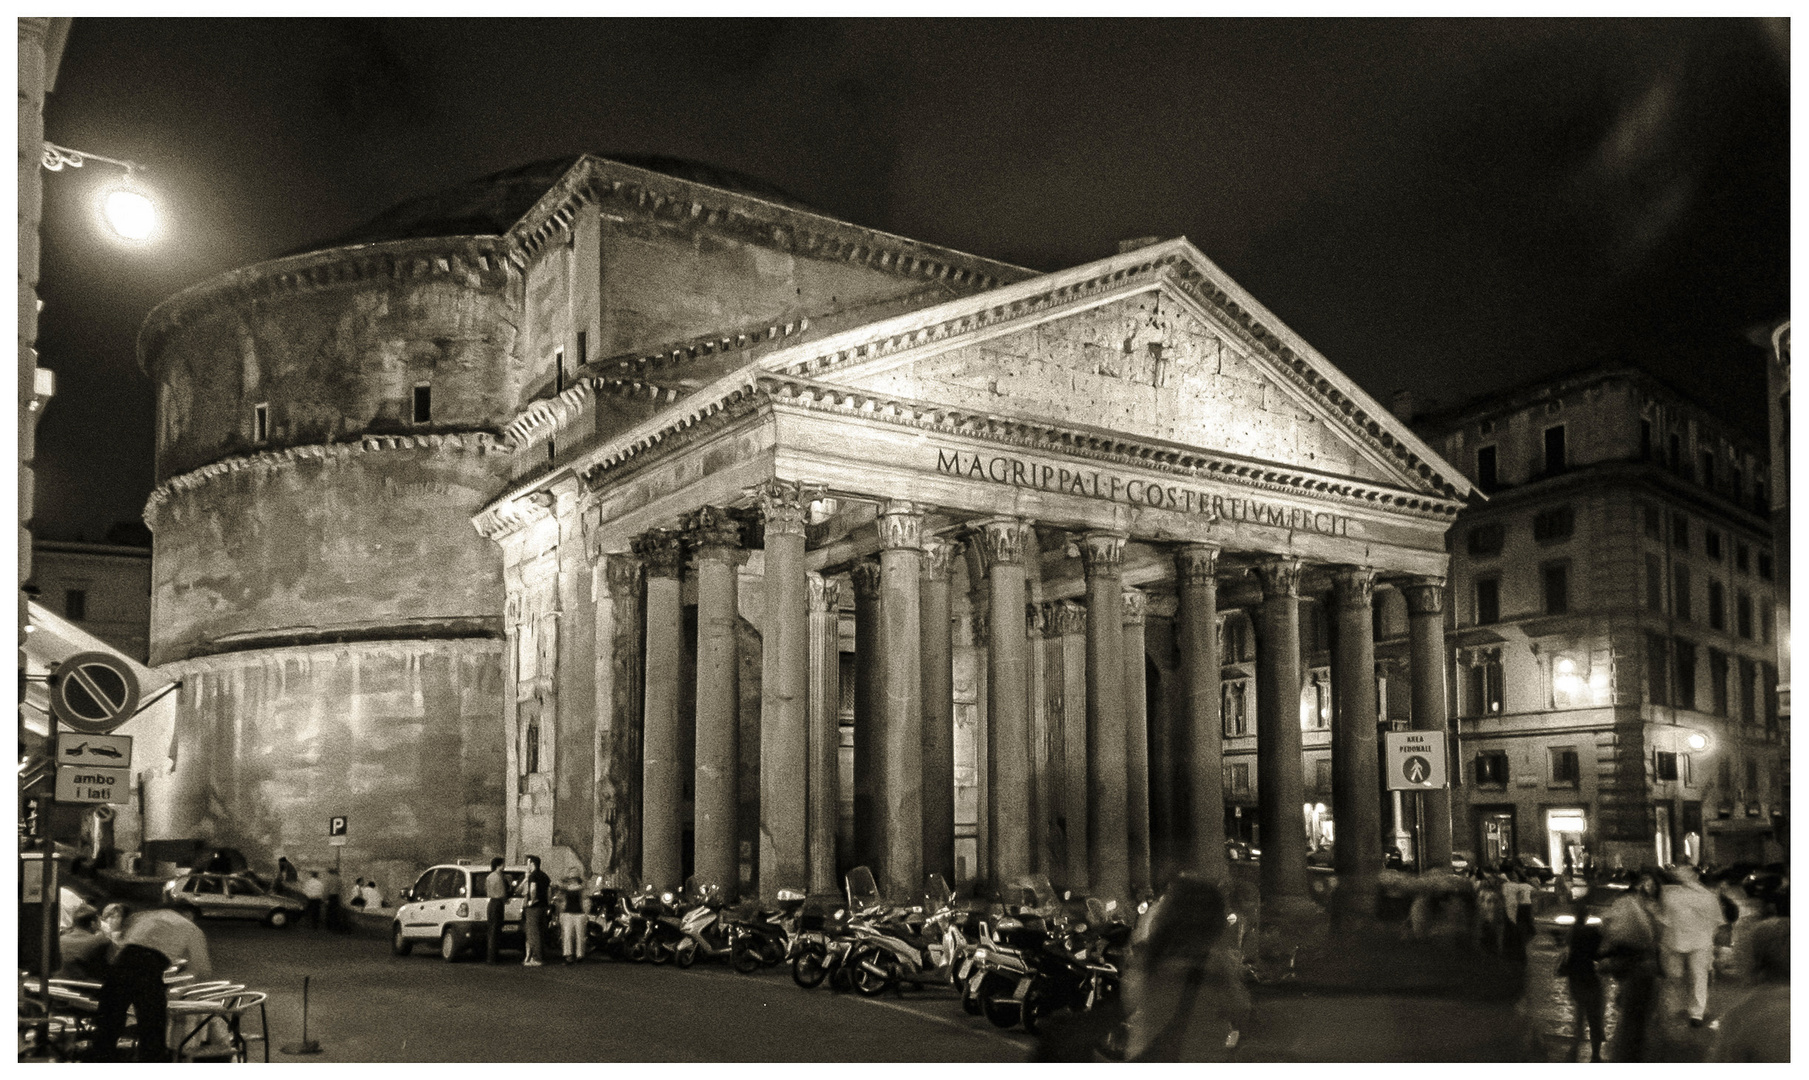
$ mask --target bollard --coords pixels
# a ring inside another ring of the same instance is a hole
[[[304,976],[303,995],[302,1040],[298,1043],[280,1047],[281,1053],[288,1055],[316,1055],[323,1052],[319,1042],[308,1038],[309,997],[311,976]]]

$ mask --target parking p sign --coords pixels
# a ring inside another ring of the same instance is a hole
[[[1445,788],[1447,784],[1445,733],[1437,731],[1384,732],[1384,744],[1387,773],[1387,788],[1391,790],[1420,790]]]

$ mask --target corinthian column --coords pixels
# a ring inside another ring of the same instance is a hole
[[[716,885],[730,898],[740,890],[737,826],[738,748],[738,684],[736,570],[740,527],[723,509],[705,506],[690,517],[688,539],[693,549],[698,595],[697,651],[695,688],[694,865],[699,884]]]
[[[884,646],[880,615],[881,567],[875,560],[854,564],[850,574],[855,596],[855,702],[853,762],[854,805],[854,862],[876,871],[882,861],[884,840],[882,807],[884,802],[883,751],[884,706],[880,699],[884,673],[881,664]]]
[[[645,697],[642,749],[642,881],[660,888],[676,888],[681,884],[682,796],[679,714],[683,619],[680,593],[683,553],[681,538],[676,532],[661,529],[638,538],[632,547],[645,566],[647,598],[646,606]]]
[[[1440,578],[1423,578],[1400,586],[1408,604],[1412,724],[1414,730],[1446,732],[1448,725],[1445,666],[1444,617],[1445,581]],[[1426,829],[1420,843],[1421,868],[1449,868],[1452,846],[1451,800],[1449,788],[1422,792]]]
[[[818,493],[793,482],[774,479],[761,486],[760,494],[764,520],[764,578],[765,600],[762,631],[761,778],[759,893],[770,902],[780,888],[808,886],[807,813],[809,762],[808,589],[805,566],[805,507]]]
[[[1188,545],[1177,551],[1177,630],[1182,696],[1173,757],[1185,775],[1177,778],[1175,820],[1181,833],[1175,844],[1177,862],[1212,881],[1225,881],[1228,874],[1224,849],[1223,748],[1221,717],[1221,666],[1217,636],[1216,575],[1219,548],[1209,545]]]
[[[1126,535],[1097,532],[1082,536],[1081,549],[1087,585],[1086,686],[1088,746],[1088,800],[1087,841],[1090,885],[1095,896],[1128,901],[1130,884],[1127,780],[1128,766],[1124,684],[1122,558]]]
[[[1025,556],[1035,545],[1032,527],[1021,519],[1003,518],[986,522],[978,536],[989,565],[991,639],[988,654],[988,711],[987,715],[990,877],[995,889],[1033,870],[1030,837],[1031,791],[1028,643],[1023,632],[1026,606]]]
[[[920,584],[923,707],[922,772],[924,872],[941,874],[945,882],[954,883],[954,734],[950,572],[961,545],[934,537],[924,542]]]
[[[1262,855],[1259,883],[1264,901],[1308,901],[1305,828],[1301,810],[1305,802],[1300,719],[1301,673],[1299,630],[1299,584],[1301,565],[1297,559],[1272,559],[1256,567],[1264,594],[1257,621],[1258,721],[1258,789]]]
[[[1335,866],[1340,879],[1338,894],[1340,907],[1355,915],[1374,915],[1377,876],[1382,866],[1380,810],[1380,791],[1373,628],[1374,571],[1366,568],[1340,570],[1334,577],[1334,721],[1332,755],[1333,811],[1336,825]]]
[[[808,807],[807,846],[810,894],[821,896],[834,895],[838,890],[836,867],[836,837],[838,812],[840,675],[839,624],[840,582],[812,573],[808,575],[810,632],[809,639],[810,688],[807,795]]]
[[[884,504],[877,522],[881,543],[881,618],[884,624],[884,762],[886,799],[881,808],[885,823],[884,875],[880,880],[888,896],[909,896],[921,887],[923,824],[922,800],[923,766],[922,756],[923,718],[920,597],[922,514],[909,502],[895,501]]]
[[[1123,667],[1127,773],[1126,800],[1128,824],[1128,857],[1130,881],[1134,893],[1141,896],[1152,892],[1150,833],[1150,789],[1145,642],[1146,595],[1139,590],[1127,588],[1122,594]]]
[[[1067,849],[1066,888],[1081,892],[1088,891],[1090,879],[1088,851],[1088,740],[1086,664],[1086,608],[1073,600],[1063,600],[1048,604],[1050,631],[1060,643],[1063,715],[1062,730],[1062,795],[1064,834]]]

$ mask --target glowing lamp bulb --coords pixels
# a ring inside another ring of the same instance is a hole
[[[108,193],[103,200],[102,208],[105,219],[110,228],[123,239],[136,242],[147,241],[154,231],[157,223],[156,208],[151,199],[141,192],[128,188],[119,188]]]
[[[1702,733],[1693,733],[1688,736],[1686,742],[1690,749],[1699,751],[1703,749],[1707,746],[1707,739]]]

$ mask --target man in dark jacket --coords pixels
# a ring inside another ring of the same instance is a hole
[[[523,966],[543,966],[544,937],[550,901],[551,883],[549,876],[542,871],[540,857],[531,854],[527,859],[530,870],[523,884],[524,908],[523,925],[526,953]]]
[[[494,857],[491,862],[491,870],[484,880],[484,894],[486,898],[486,916],[487,934],[486,957],[488,963],[494,964],[499,962],[499,952],[505,909],[509,892],[506,878],[503,872],[504,858]]]

